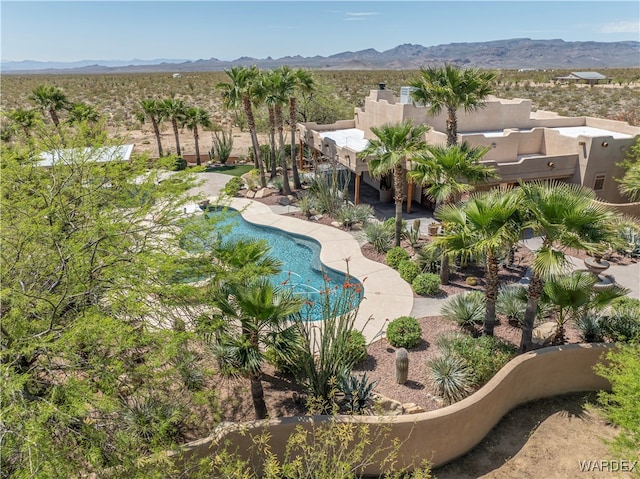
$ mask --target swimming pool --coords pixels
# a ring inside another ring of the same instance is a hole
[[[294,294],[302,296],[306,299],[302,315],[310,320],[323,319],[327,314],[322,310],[328,308],[336,315],[356,307],[362,297],[362,285],[357,279],[323,265],[320,259],[321,244],[311,238],[290,233],[272,227],[255,225],[244,220],[238,211],[229,208],[223,210],[210,209],[206,214],[208,218],[214,219],[217,232],[224,230],[223,242],[232,241],[239,239],[257,239],[266,241],[270,248],[269,255],[283,264],[281,271],[270,278],[273,284],[293,290]]]

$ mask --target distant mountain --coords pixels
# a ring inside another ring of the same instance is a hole
[[[324,57],[320,56],[304,57],[297,55],[274,59],[270,57],[263,59],[244,57],[231,61],[223,61],[215,58],[195,60],[164,60],[98,61],[90,60],[70,63],[25,61],[19,62],[1,62],[2,73],[116,73],[221,71],[232,66],[245,66],[256,65],[260,68],[273,68],[284,64],[312,69],[334,69],[338,70],[373,69],[413,70],[423,66],[451,63],[466,67],[476,67],[502,69],[542,69],[557,68],[570,69],[593,68],[627,68],[640,66],[640,41],[612,42],[566,42],[560,39],[540,40],[522,38],[515,39],[468,43],[453,43],[427,47],[411,44],[404,44],[382,52],[370,48],[355,52],[344,52]]]

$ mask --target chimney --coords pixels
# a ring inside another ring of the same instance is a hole
[[[385,82],[381,82],[377,85],[379,86],[379,90],[385,90],[386,86],[386,83]]]

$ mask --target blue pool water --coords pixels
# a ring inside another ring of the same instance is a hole
[[[295,294],[304,296],[306,300],[302,315],[311,320],[323,319],[323,308],[330,307],[332,311],[339,313],[355,307],[362,297],[362,284],[355,278],[349,277],[347,283],[345,274],[322,265],[320,258],[320,244],[311,238],[290,233],[271,227],[254,225],[244,220],[238,211],[230,209],[224,210],[210,210],[207,214],[208,218],[218,216],[216,223],[216,231],[224,231],[223,241],[231,241],[242,238],[265,240],[271,248],[269,255],[282,263],[281,272],[271,278],[274,285],[291,288]],[[345,285],[348,299],[345,303]]]

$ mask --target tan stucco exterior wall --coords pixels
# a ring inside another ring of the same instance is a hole
[[[425,459],[431,461],[434,467],[442,465],[464,454],[477,445],[502,417],[518,405],[534,400],[572,392],[601,390],[609,387],[608,382],[594,373],[593,366],[602,360],[603,354],[615,346],[608,344],[579,344],[546,348],[521,355],[511,361],[481,389],[471,396],[453,405],[437,410],[413,415],[390,417],[364,416],[340,416],[338,420],[365,424],[372,428],[371,437],[375,437],[382,431],[390,432],[385,440],[371,445],[372,450],[389,445],[393,438],[398,438],[401,442],[397,467],[411,467]],[[286,418],[248,423],[238,427],[228,428],[216,436],[185,445],[183,451],[176,457],[180,461],[192,461],[215,452],[217,444],[226,443],[243,457],[248,459],[252,457],[252,436],[268,432],[273,453],[282,458],[288,438],[297,425],[308,429],[327,422],[330,418],[323,416]],[[367,474],[377,475],[381,472],[379,462],[375,462],[364,469]]]

